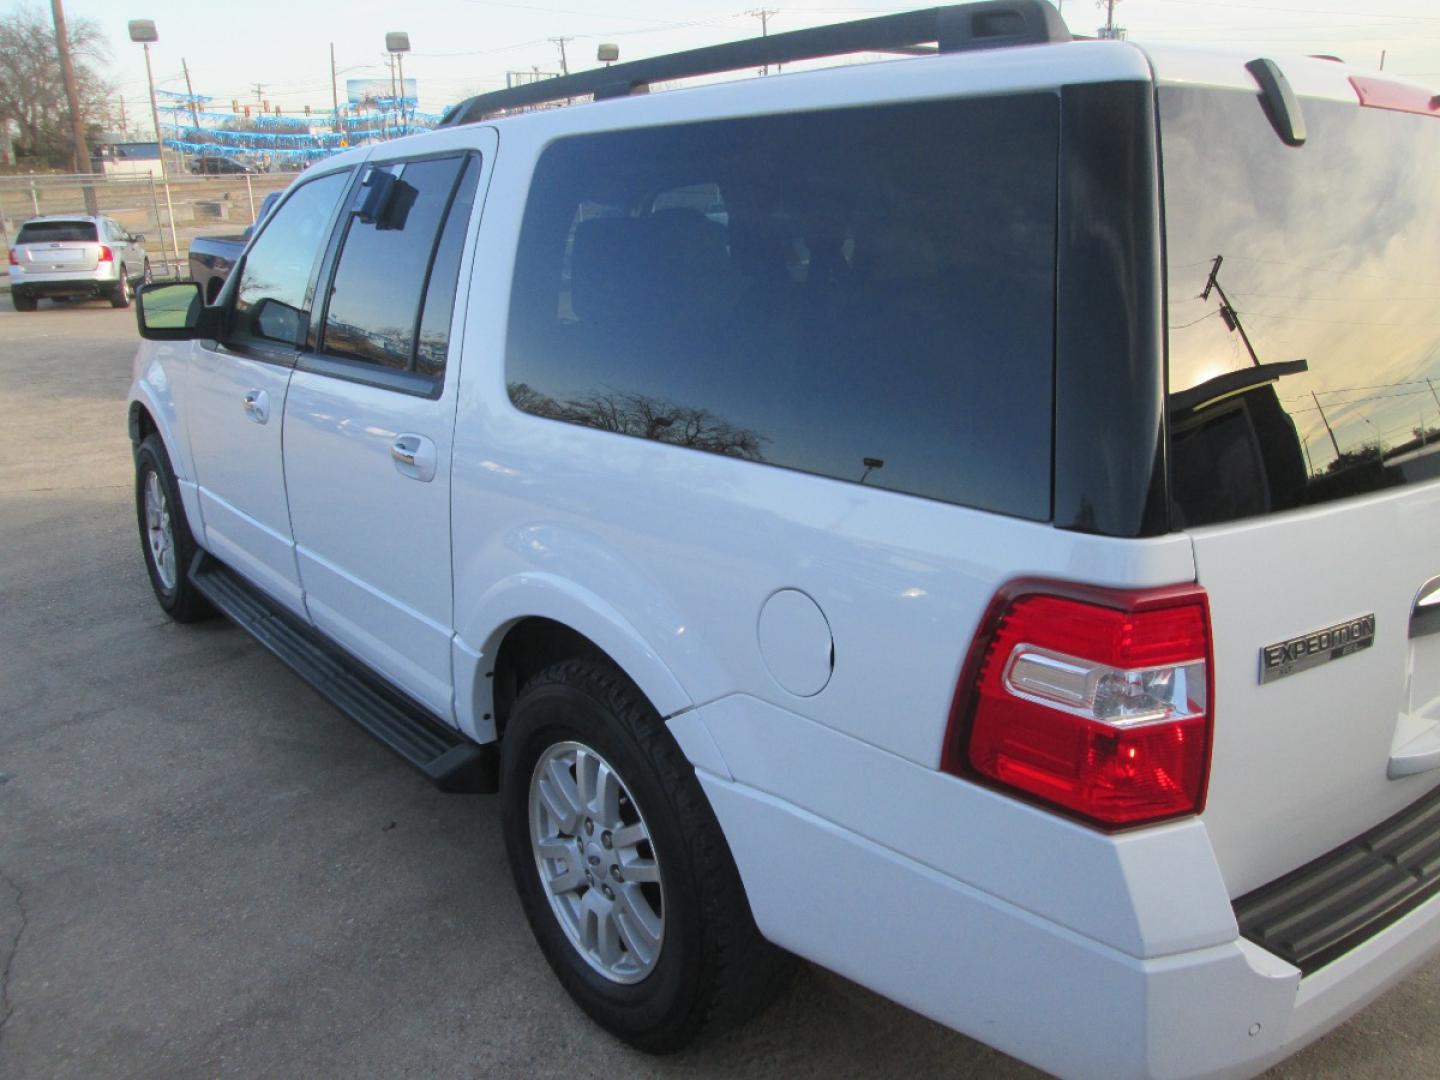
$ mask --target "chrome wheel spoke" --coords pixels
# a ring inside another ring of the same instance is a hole
[[[649,907],[649,903],[637,888],[623,888],[617,895],[614,905],[614,921],[628,950],[643,963],[652,964],[661,942],[663,925],[661,918]]]
[[[540,795],[560,832],[572,835],[577,834],[580,812],[580,799],[575,789],[575,782],[564,765],[559,760],[552,760],[546,767],[545,774],[540,783]]]
[[[633,847],[640,843],[649,840],[648,832],[642,823],[624,826],[613,833],[613,843],[616,848],[622,850]]]
[[[596,933],[595,950],[601,962],[608,967],[615,968],[623,958],[621,936],[612,909],[598,914],[596,921]]]
[[[600,762],[596,771],[594,796],[590,807],[598,821],[608,826],[621,826],[620,806],[621,787],[615,774],[606,763]]]
[[[660,879],[658,866],[653,859],[636,858],[628,862],[622,862],[620,866],[620,875],[624,881],[634,883],[659,883]]]

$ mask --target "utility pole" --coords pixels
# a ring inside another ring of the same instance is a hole
[[[1329,435],[1332,446],[1338,459],[1341,455],[1336,438],[1314,391],[1312,389],[1312,398]]]
[[[257,82],[252,84],[252,87],[255,93],[257,104],[263,104],[264,100],[262,83]]]
[[[187,87],[187,92],[190,102],[192,117],[193,126],[198,129],[200,125],[197,102],[196,101],[186,60],[182,56],[182,68]]]
[[[1212,269],[1200,299],[1207,300],[1212,290],[1217,292],[1221,301],[1220,314],[1228,328],[1238,332],[1255,366],[1260,366],[1260,361],[1240,321],[1239,314],[1235,311],[1223,289],[1218,282],[1218,275],[1224,256],[1216,255]]]
[[[76,174],[87,174],[92,171],[86,137],[84,117],[81,113],[64,14],[62,0],[52,0],[52,11],[65,91],[71,118],[74,166]],[[84,196],[88,214],[98,214],[98,205],[93,185],[84,187]]]
[[[1388,50],[1382,49],[1380,57],[1379,70],[1383,71]]]
[[[338,84],[334,45],[332,41],[330,45],[331,79],[332,83],[332,113],[335,131],[339,129]]]
[[[768,17],[780,14],[776,9],[750,9],[746,14],[759,19],[762,25],[762,38],[768,37]],[[769,71],[768,62],[762,68],[761,75],[768,75]]]
[[[567,42],[574,40],[573,37],[554,37],[547,39],[558,46],[560,57],[562,70],[562,74],[569,75],[568,65],[565,46]]]
[[[128,127],[126,118],[125,103],[123,96],[118,99],[120,114],[120,125],[122,134],[128,134]]]
[[[1114,11],[1117,0],[1097,0],[1097,5],[1106,8],[1106,25],[1099,30],[1099,37],[1106,39],[1118,39],[1124,36],[1123,28],[1116,27],[1114,19]]]

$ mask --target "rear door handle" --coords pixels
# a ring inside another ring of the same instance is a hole
[[[269,394],[264,390],[250,390],[243,397],[243,407],[248,417],[255,422],[265,424],[269,417]]]
[[[437,452],[433,441],[424,436],[416,434],[401,434],[393,441],[390,452],[397,471],[403,476],[423,482],[430,482],[436,474],[437,460]]]

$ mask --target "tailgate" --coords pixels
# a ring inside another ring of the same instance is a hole
[[[26,269],[36,272],[88,271],[98,268],[100,257],[100,245],[96,243],[72,242],[56,242],[50,243],[21,245],[17,250],[17,257]]]
[[[1440,591],[1429,593],[1440,571],[1440,199],[1440,119],[1394,106],[1429,101],[1400,88],[1384,97],[1390,108],[1364,107],[1343,66],[1318,62],[1290,68],[1296,86],[1331,90],[1298,98],[1307,138],[1290,146],[1243,65],[1235,87],[1162,84],[1157,94],[1164,173],[1172,522],[1192,538],[1199,580],[1210,596],[1215,653],[1215,734],[1205,819],[1232,897],[1248,892],[1359,835],[1440,783]]]
[[[1440,784],[1440,635],[1418,597],[1440,571],[1440,489],[1426,486],[1303,512],[1192,532],[1199,581],[1210,595],[1215,657],[1215,731],[1205,820],[1232,895],[1240,895],[1345,842]]]

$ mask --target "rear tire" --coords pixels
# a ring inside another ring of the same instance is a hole
[[[119,269],[119,276],[118,281],[110,297],[110,301],[113,308],[126,308],[130,306],[133,293],[126,267],[122,265]]]
[[[186,624],[214,615],[214,610],[189,580],[188,571],[198,549],[188,526],[175,477],[159,434],[152,433],[142,441],[136,451],[136,507],[142,550],[153,591],[160,606],[175,621]]]
[[[624,675],[601,662],[578,660],[553,665],[527,682],[517,698],[502,741],[501,812],[507,852],[525,914],[546,959],[570,995],[600,1025],[640,1050],[667,1054],[743,1021],[767,1005],[784,986],[794,960],[760,936],[724,836],[691,767],[649,702]]]
[[[36,310],[38,306],[38,298],[27,294],[23,294],[12,290],[12,305],[17,312],[32,312]]]

